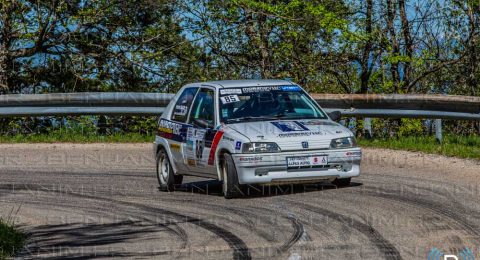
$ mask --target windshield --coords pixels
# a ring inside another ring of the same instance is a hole
[[[285,119],[327,119],[325,115],[317,106],[314,102],[299,86],[289,86],[255,87],[230,88],[220,89],[220,113],[221,122],[228,123],[233,123],[247,121],[255,121]]]

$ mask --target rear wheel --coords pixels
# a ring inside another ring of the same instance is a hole
[[[344,187],[349,186],[351,182],[351,178],[344,178],[338,179],[338,178],[336,179],[331,183],[339,187]]]
[[[175,185],[180,185],[183,180],[183,175],[175,175],[171,164],[168,155],[162,147],[157,154],[156,162],[157,166],[156,168],[159,185],[160,190],[165,191],[173,191]]]
[[[223,159],[222,167],[223,181],[223,185],[222,183],[224,197],[227,199],[236,198],[243,194],[241,185],[239,184],[237,172],[234,163],[232,156],[229,154],[224,154]]]

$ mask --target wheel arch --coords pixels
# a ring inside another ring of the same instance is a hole
[[[173,156],[171,152],[170,147],[167,140],[164,139],[157,136],[154,145],[155,145],[154,149],[155,153],[155,161],[159,151],[163,148],[166,152],[170,161],[170,164],[174,172],[174,173],[178,173],[177,168],[173,160]]]

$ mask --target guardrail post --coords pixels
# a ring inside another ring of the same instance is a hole
[[[371,118],[364,118],[364,132],[365,136],[367,139],[371,139],[373,137],[372,126],[372,122]]]
[[[97,122],[97,130],[98,134],[103,135],[105,135],[107,132],[107,126],[106,117],[104,115],[100,115]]]
[[[435,130],[436,140],[438,143],[442,143],[442,120],[440,119],[435,119]]]

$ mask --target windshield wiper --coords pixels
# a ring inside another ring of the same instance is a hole
[[[286,117],[286,114],[283,112],[277,114],[273,117],[277,118],[281,118]]]

